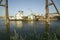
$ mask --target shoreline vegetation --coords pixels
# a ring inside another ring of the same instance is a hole
[[[34,31],[33,33],[29,33],[23,36],[22,34],[21,36],[21,32],[19,36],[19,33],[16,32],[16,29],[14,32],[14,36],[11,35],[10,38],[12,40],[60,40],[60,36],[59,35],[58,36],[56,32],[51,34],[48,32],[47,31],[43,33],[43,34],[42,38],[41,35]]]

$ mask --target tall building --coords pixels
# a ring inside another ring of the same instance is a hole
[[[17,13],[15,18],[18,19],[23,19],[23,11],[18,11],[18,13]]]

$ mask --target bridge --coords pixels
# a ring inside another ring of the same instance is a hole
[[[50,20],[49,15],[49,6],[53,5],[54,6],[56,10],[58,15],[60,15],[58,10],[56,6],[53,1],[54,0],[51,0],[51,3],[48,2],[48,0],[46,0],[46,8],[45,6],[46,12],[46,22],[49,23],[50,22],[49,18]],[[0,16],[0,18],[7,18],[6,19],[6,24],[10,23],[9,22],[9,18],[8,9],[8,0],[6,0],[6,2],[7,3],[3,4],[2,3],[3,0],[0,0],[0,6],[5,7],[6,13],[5,12],[5,17],[4,16]],[[60,16],[56,17],[59,18],[60,18]]]
[[[0,0],[0,6],[5,7],[5,12],[6,10],[5,17],[6,18],[5,21],[6,21],[5,24],[9,24],[9,19],[8,8],[8,0],[5,1],[5,4],[2,4],[2,1],[4,0]]]
[[[53,5],[55,9],[57,12],[57,13],[59,16],[55,18],[57,18],[60,19],[60,16],[59,12],[53,0],[49,0],[51,1],[51,3],[48,2],[48,0],[46,0],[46,21],[49,25],[50,21],[49,18],[50,20],[49,15],[49,6]]]

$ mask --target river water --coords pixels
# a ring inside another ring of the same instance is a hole
[[[10,24],[5,25],[5,20],[1,19],[0,20],[0,40],[60,40],[60,21],[51,21],[49,25],[47,24],[43,21],[10,21]]]

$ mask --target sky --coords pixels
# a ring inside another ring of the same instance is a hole
[[[43,0],[8,0],[8,10],[9,16],[15,16],[18,12],[18,11],[22,10],[20,11],[24,11],[24,15],[30,15],[31,13],[35,13],[45,15],[46,14],[45,5],[46,5],[45,2],[47,1]],[[1,7],[0,5],[0,16],[4,16],[5,14],[5,7]],[[60,0],[53,0],[57,7],[60,13]],[[56,13],[56,11],[54,7],[55,6],[49,6],[49,12],[52,13]],[[5,2],[5,0],[3,0],[2,4],[6,3]],[[50,3],[50,0],[49,1]]]

